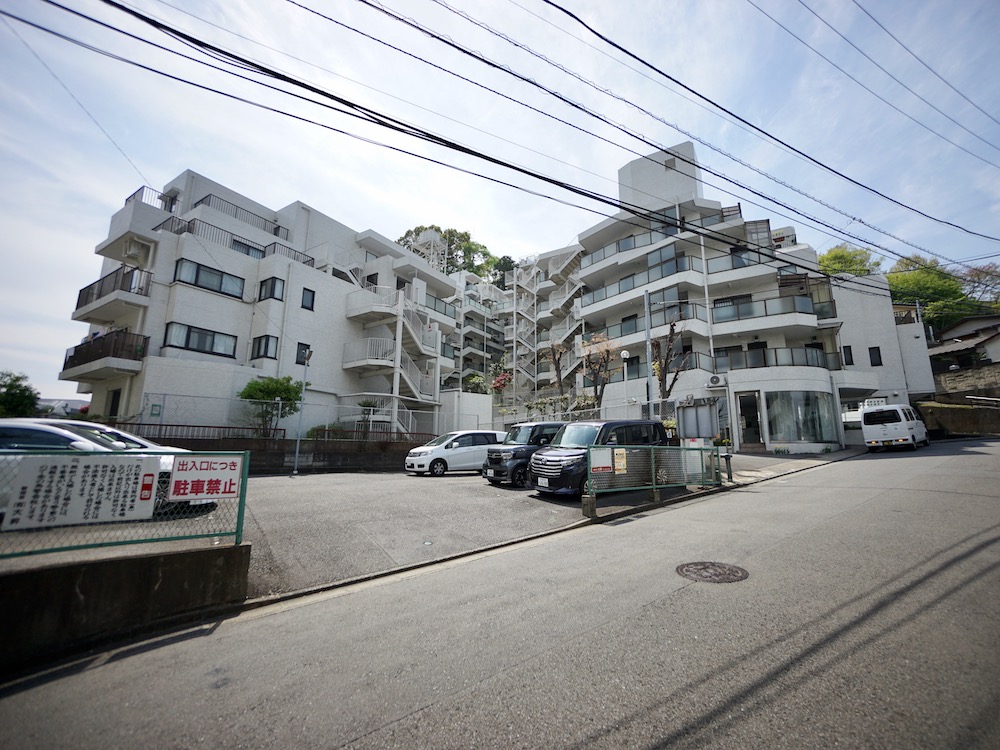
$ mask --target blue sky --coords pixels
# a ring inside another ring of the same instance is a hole
[[[0,10],[147,66],[328,125],[323,128],[249,106],[96,54],[5,16],[0,22],[0,214],[5,271],[0,306],[0,369],[24,373],[45,398],[76,398],[76,384],[57,381],[65,351],[85,334],[86,326],[70,320],[78,292],[101,275],[94,247],[105,239],[111,215],[142,184],[158,188],[189,168],[277,210],[298,199],[352,227],[396,238],[415,225],[430,223],[467,230],[495,254],[518,258],[564,246],[600,218],[601,207],[503,169],[241,81],[116,35],[39,0],[0,0]],[[983,234],[1000,237],[1000,59],[1000,3],[974,0],[903,3],[892,0],[689,0],[630,0],[618,3],[564,0],[559,4],[640,58],[817,160],[911,207]],[[358,0],[130,1],[130,6],[212,44],[254,59],[323,89],[504,160],[613,197],[618,168],[653,148],[501,72],[480,64]],[[924,218],[828,173],[738,124],[597,38],[543,0],[448,1],[450,7],[432,0],[383,0],[382,6],[530,78],[662,147],[689,140],[675,125],[719,149],[696,143],[699,159],[720,173],[892,252],[925,251],[960,262],[1000,253],[999,244]],[[718,178],[706,176],[705,197],[743,206],[744,216],[797,227],[799,238],[822,251],[843,239]],[[65,6],[189,55],[195,52],[97,0],[65,0]],[[525,193],[329,130],[335,128],[525,187]],[[463,13],[593,83],[593,88],[472,22]],[[361,35],[372,36],[492,89],[484,90]],[[962,97],[894,41],[866,15],[861,6],[967,99]],[[824,20],[932,106],[896,82],[825,25]],[[655,119],[594,89],[606,89],[656,115]],[[501,93],[569,123],[564,124],[501,98]],[[799,190],[776,183],[726,156],[735,157]],[[571,201],[581,208],[547,200],[538,193]],[[302,9],[315,8],[344,26]],[[848,73],[889,103],[864,90]]]

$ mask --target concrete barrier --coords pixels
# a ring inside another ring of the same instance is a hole
[[[0,675],[52,660],[103,641],[182,621],[186,618],[203,617],[245,601],[247,592],[250,545],[241,545],[71,562],[0,574],[0,601],[5,605],[0,627]]]

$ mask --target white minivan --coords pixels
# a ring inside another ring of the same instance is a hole
[[[917,413],[908,404],[890,404],[877,406],[865,407],[861,412],[862,435],[869,452],[873,452],[883,447],[898,447],[905,446],[914,451],[918,445],[929,445],[926,426]]]
[[[421,475],[426,472],[439,477],[448,471],[470,470],[481,471],[483,464],[486,460],[488,447],[503,442],[506,436],[505,431],[466,430],[450,432],[435,438],[424,445],[410,450],[405,460],[405,470]]]

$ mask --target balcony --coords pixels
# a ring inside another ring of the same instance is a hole
[[[759,349],[716,355],[715,360],[715,373],[722,373],[732,370],[749,369],[765,367],[795,366],[818,367],[833,371],[842,369],[841,361],[839,352],[827,353],[820,349],[809,347],[793,347],[789,348]]]
[[[194,204],[193,208],[201,205],[205,205],[249,225],[266,232],[286,241],[290,239],[289,230],[279,225],[275,222],[253,213],[243,208],[210,193],[199,200]]]
[[[150,272],[129,266],[122,266],[94,283],[80,290],[75,310],[72,316],[74,320],[96,324],[107,324],[119,321],[137,307],[147,306],[152,276]]]
[[[188,233],[226,247],[258,260],[273,255],[283,256],[310,267],[314,266],[315,259],[279,243],[264,245],[236,235],[228,231],[198,219],[186,220],[174,216],[155,227],[154,231],[165,231],[175,234]]]
[[[146,357],[149,346],[149,337],[123,331],[115,331],[91,339],[67,350],[60,379],[83,382],[101,381],[125,375],[134,375],[142,370],[142,360]]]

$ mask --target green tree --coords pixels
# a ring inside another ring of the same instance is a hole
[[[0,372],[0,417],[33,417],[37,411],[39,392],[32,388],[26,374],[18,374],[6,370]]]
[[[483,278],[489,278],[498,259],[490,253],[485,246],[472,240],[470,233],[452,228],[442,230],[438,225],[420,226],[406,231],[396,242],[406,248],[413,250],[423,232],[431,229],[439,234],[444,245],[444,272],[449,274],[459,271],[468,271],[476,274]]]
[[[875,256],[870,249],[851,245],[847,243],[842,243],[819,255],[819,267],[822,272],[829,274],[847,273],[857,276],[867,275],[881,272],[881,260]]]
[[[279,419],[298,413],[303,387],[302,381],[293,381],[291,376],[279,377],[267,377],[251,380],[236,396],[248,401],[247,416],[261,437],[273,437]]]
[[[966,297],[961,279],[945,270],[937,259],[927,259],[917,254],[896,261],[887,275],[893,302],[922,305],[924,320],[933,328],[942,328],[980,310],[981,306]]]
[[[495,259],[488,278],[486,279],[499,288],[505,290],[507,289],[506,281],[505,277],[507,272],[512,271],[517,267],[517,263],[511,257],[506,255]]]

